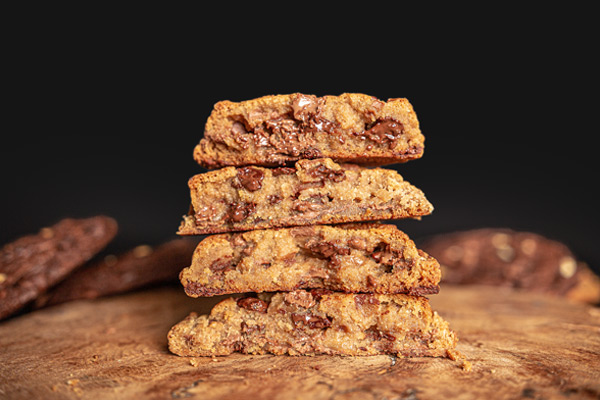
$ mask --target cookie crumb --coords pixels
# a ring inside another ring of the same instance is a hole
[[[472,368],[472,363],[470,361],[464,360],[463,361],[461,366],[462,368],[465,372],[470,372]]]
[[[457,361],[460,362],[459,366],[466,372],[470,372],[472,368],[472,363],[466,359],[466,356],[465,356],[457,350],[453,349],[448,349],[446,353],[447,353],[448,358],[453,361]]]

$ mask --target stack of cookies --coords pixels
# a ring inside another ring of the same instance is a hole
[[[232,353],[310,355],[321,354],[344,355],[398,354],[404,356],[445,356],[453,352],[457,339],[444,320],[430,308],[426,295],[438,293],[441,269],[435,259],[417,248],[411,239],[393,225],[377,221],[420,217],[431,213],[433,208],[422,192],[405,180],[396,171],[379,167],[422,157],[424,142],[415,113],[406,99],[391,99],[385,102],[363,94],[318,97],[310,95],[293,94],[264,97],[238,103],[226,101],[217,103],[206,124],[204,136],[193,152],[198,164],[212,170],[190,178],[191,206],[179,229],[180,235],[208,235],[196,248],[191,265],[180,273],[180,279],[188,295],[194,297],[236,294],[216,304],[209,315],[192,314],[172,328],[168,335],[170,351],[181,356],[212,356]]]

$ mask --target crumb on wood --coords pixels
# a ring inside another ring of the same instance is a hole
[[[457,350],[453,349],[449,349],[448,351],[447,349],[447,356],[450,360],[459,362],[459,366],[466,372],[470,372],[472,369],[472,363],[466,359],[466,357],[461,353]]]

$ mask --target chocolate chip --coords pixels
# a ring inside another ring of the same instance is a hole
[[[323,208],[324,205],[326,204],[325,199],[328,196],[320,195],[312,195],[307,199],[299,202],[293,206],[293,210],[302,213],[309,211],[317,211]]]
[[[272,169],[272,176],[277,177],[275,176],[284,175],[290,175],[295,173],[296,171],[296,169],[295,168],[285,167],[280,167]]]
[[[315,148],[309,147],[301,152],[300,157],[306,159],[313,159],[320,158],[323,156],[322,155],[321,151]]]
[[[321,181],[311,182],[303,182],[299,184],[293,197],[297,199],[300,195],[302,191],[312,188],[324,188],[324,183],[322,179]]]
[[[326,295],[333,293],[333,291],[331,290],[321,288],[311,289],[310,292],[311,294],[316,301],[320,301],[323,296]]]
[[[379,144],[384,143],[388,143],[390,148],[395,147],[395,143],[399,136],[403,134],[404,130],[404,126],[399,121],[389,118],[378,120],[378,121],[362,133],[359,133],[360,136],[364,136],[374,142]]]
[[[317,97],[313,95],[309,95],[299,94],[293,99],[292,104],[293,115],[295,119],[299,120],[306,124],[316,113],[318,104],[317,101]]]
[[[222,272],[232,269],[232,261],[233,257],[229,256],[225,256],[227,257],[222,257],[215,260],[209,267],[210,270],[215,273]]]
[[[249,167],[245,167],[237,170],[237,180],[242,187],[251,192],[261,189],[264,177],[264,173],[260,170],[255,168]]]
[[[344,170],[335,170],[328,168],[325,165],[321,164],[316,167],[312,169],[307,172],[308,175],[314,178],[321,179],[321,181],[328,180],[335,182],[341,182],[346,178]]]
[[[279,195],[268,195],[267,198],[267,200],[271,206],[272,205],[277,204],[283,200],[283,197]]]
[[[248,335],[250,335],[256,332],[261,333],[264,331],[265,326],[264,324],[258,325],[253,325],[249,326],[245,321],[241,321],[241,329],[242,333],[244,333]]]
[[[396,259],[399,258],[397,252],[391,250],[390,244],[384,242],[380,242],[376,247],[371,255],[372,258],[378,263],[390,265],[393,264]]]
[[[329,327],[331,325],[331,321],[327,318],[316,316],[310,313],[300,314],[296,313],[292,313],[291,316],[292,322],[297,329],[303,325],[308,327],[312,329],[321,329]]]
[[[254,212],[256,205],[253,203],[237,202],[231,204],[228,212],[227,217],[229,221],[238,222],[242,221]]]
[[[311,239],[305,244],[306,248],[313,252],[318,254],[326,258],[330,258],[336,255],[350,255],[350,248],[346,247],[337,241],[325,242],[318,239]]]
[[[395,336],[385,332],[381,331],[374,325],[370,327],[365,331],[367,337],[374,341],[384,340],[387,341],[395,341],[396,337]]]
[[[255,311],[263,313],[267,313],[268,306],[267,302],[264,301],[255,297],[245,297],[237,300],[237,305],[240,307],[250,311]]]
[[[366,304],[372,305],[376,305],[380,304],[380,301],[372,294],[357,294],[354,299],[357,306],[361,307],[365,305]]]

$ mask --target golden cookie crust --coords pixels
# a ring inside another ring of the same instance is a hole
[[[411,218],[419,218],[432,212],[433,207],[421,190],[412,185],[394,170],[382,168],[366,168],[351,164],[336,164],[331,159],[299,160],[294,168],[228,167],[194,176],[189,181],[191,206],[189,215],[184,216],[178,232],[182,235],[195,235],[303,225],[344,223],[349,222]]]
[[[337,161],[371,165],[381,165],[404,162],[421,157],[424,150],[424,137],[420,130],[418,120],[412,106],[407,99],[399,98],[382,101],[372,96],[356,93],[345,93],[338,96],[318,96],[295,93],[283,95],[271,95],[241,102],[221,101],[216,104],[206,123],[204,135],[194,150],[194,159],[202,166],[211,169],[227,166],[259,165],[266,166],[288,165],[300,159],[331,158]]]
[[[325,225],[249,231],[244,233],[211,235],[204,239],[195,250],[190,266],[181,270],[180,279],[187,294],[193,297],[252,292],[292,291],[298,289],[326,289],[343,292],[366,293],[407,293],[417,295],[438,293],[441,274],[439,265],[435,259],[416,248],[414,242],[394,225],[373,223],[357,223],[331,226]]]
[[[331,292],[298,290],[293,292],[281,292],[237,299],[229,298],[222,301],[215,306],[209,315],[198,315],[193,313],[170,329],[168,340],[170,352],[182,356],[209,356],[226,355],[236,352],[251,354],[302,355],[315,355],[320,354],[361,356],[365,355],[394,354],[401,356],[432,356],[445,357],[456,347],[457,339],[447,322],[431,309],[426,298],[417,296],[374,294],[351,294]]]

